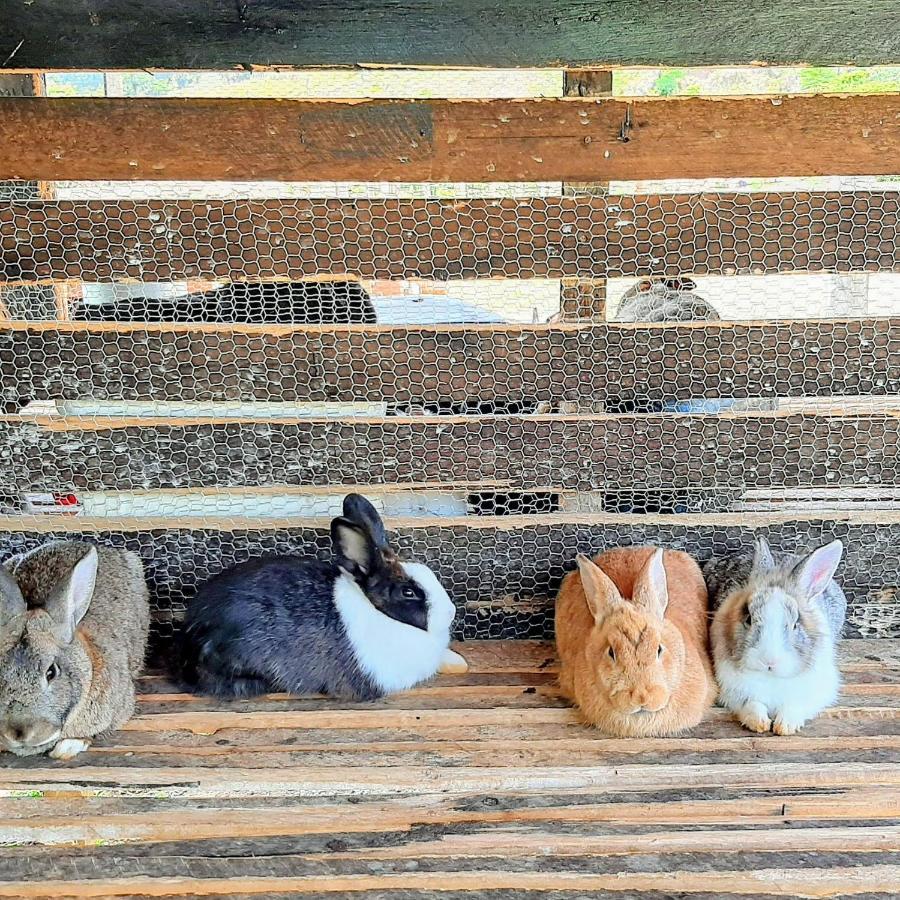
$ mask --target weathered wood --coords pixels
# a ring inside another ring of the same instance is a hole
[[[755,764],[745,765],[716,764],[643,766],[639,765],[564,767],[456,767],[452,769],[360,767],[344,770],[327,767],[216,770],[202,767],[151,768],[147,769],[99,767],[26,769],[6,768],[0,771],[0,795],[14,791],[57,790],[88,796],[96,794],[175,796],[186,799],[277,795],[305,797],[372,796],[415,796],[449,792],[507,793],[526,790],[552,791],[559,794],[610,793],[636,793],[650,790],[704,788],[727,784],[734,788],[770,789],[877,786],[896,787],[900,784],[900,763],[874,763],[852,768],[843,763],[814,766],[791,763],[762,766]]]
[[[388,521],[402,554],[431,566],[458,606],[456,634],[467,637],[549,637],[552,627],[553,599],[564,573],[572,567],[576,552],[595,553],[608,546],[653,543],[689,551],[703,561],[715,554],[750,547],[755,533],[766,534],[773,546],[800,552],[838,537],[848,549],[839,576],[850,601],[847,636],[888,637],[898,636],[897,587],[900,582],[900,562],[897,552],[898,513],[848,514],[800,518],[794,513],[764,516],[732,515],[663,516],[536,516]],[[195,520],[137,519],[122,521],[76,517],[64,521],[47,517],[10,517],[0,521],[0,559],[55,537],[65,539],[79,533],[105,544],[132,548],[144,559],[154,601],[158,631],[167,635],[199,583],[230,565],[259,555],[296,553],[329,557],[332,549],[327,520]]]
[[[127,326],[93,328],[27,325],[0,330],[0,395],[4,402],[51,399],[343,401],[387,401],[463,408],[467,400],[536,403],[540,401],[619,401],[644,397],[657,398],[897,395],[900,391],[900,341],[896,319],[754,323],[702,323],[651,327],[620,325],[509,327],[492,326],[350,329],[307,327]]]
[[[898,641],[845,642],[841,662],[851,675],[849,696],[794,737],[749,734],[723,709],[715,709],[688,735],[637,741],[611,738],[581,725],[574,709],[521,707],[513,689],[542,691],[552,680],[552,647],[531,642],[465,645],[471,671],[356,709],[326,698],[281,698],[216,705],[170,693],[142,694],[140,715],[66,766],[41,758],[6,760],[0,771],[0,895],[14,897],[328,895],[375,897],[406,890],[462,900],[493,888],[531,897],[632,892],[663,896],[676,878],[679,891],[702,896],[890,896],[899,872],[896,852],[900,815]],[[879,693],[889,707],[848,706]],[[472,704],[478,693],[494,690],[492,708]],[[167,682],[151,675],[141,684],[161,691]]]
[[[382,896],[387,892],[435,893],[446,896],[449,889],[455,892],[513,891],[517,897],[529,896],[523,892],[574,891],[579,896],[621,891],[663,893],[676,883],[682,893],[732,896],[750,894],[757,897],[810,898],[884,894],[888,896],[896,889],[900,866],[885,864],[862,867],[801,868],[787,871],[783,868],[706,872],[671,870],[666,872],[594,874],[586,872],[515,872],[492,870],[460,872],[454,870],[363,875],[247,876],[194,878],[174,877],[158,880],[149,875],[118,879],[109,878],[67,882],[51,879],[37,881],[0,883],[0,896],[24,898],[143,896],[209,896],[301,894],[326,895],[335,894],[367,897],[366,890]]]
[[[504,482],[513,488],[590,491],[628,486],[637,490],[693,488],[707,493],[711,507],[719,490],[723,507],[743,489],[773,486],[853,486],[860,483],[900,486],[900,418],[896,415],[810,416],[761,413],[700,417],[511,417],[438,420],[311,421],[248,423],[210,420],[207,424],[156,423],[146,426],[97,428],[89,419],[60,422],[60,427],[0,420],[0,482],[21,491],[132,490],[202,487],[269,487],[285,484],[349,485],[428,482],[452,487],[485,481]]]
[[[353,66],[359,64],[519,67],[633,65],[687,66],[767,63],[771,64],[868,65],[896,62],[900,55],[896,12],[888,3],[837,0],[826,7],[787,0],[727,0],[716,5],[717,27],[711,28],[709,8],[688,2],[649,5],[638,0],[566,0],[556,3],[550,16],[543,0],[526,0],[502,6],[483,0],[427,0],[413,4],[392,0],[368,0],[364,3],[312,6],[269,0],[238,6],[224,0],[105,0],[44,3],[39,10],[24,0],[4,0],[0,5],[0,64],[41,69],[173,68],[227,69],[263,66]]]
[[[892,174],[900,143],[900,95],[883,94],[875,96],[799,96],[782,98],[631,100],[601,99],[426,101],[336,101],[160,99],[0,99],[0,178],[63,180],[167,180],[478,181],[589,181],[715,177]]]
[[[897,192],[720,194],[468,200],[417,200],[127,201],[62,201],[0,205],[0,282],[75,279],[91,282],[125,278],[147,281],[198,278],[293,278],[350,273],[363,278],[591,277],[694,273],[769,273],[789,271],[890,271],[900,268]],[[595,292],[569,285],[570,316],[600,315]]]

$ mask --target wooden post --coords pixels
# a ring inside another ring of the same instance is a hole
[[[559,321],[597,320],[604,321],[606,310],[606,278],[562,278],[561,283]],[[564,73],[564,97],[611,97],[613,89],[613,73],[609,70],[579,69],[567,69]],[[569,182],[562,185],[562,195],[582,195],[607,196],[609,187],[607,183],[595,183]]]
[[[15,313],[10,313],[10,308],[20,313],[16,318],[21,318],[21,311],[36,312],[35,318],[43,318],[41,310],[55,309],[54,292],[52,288],[22,286],[7,290],[0,285],[0,322],[9,322]],[[44,95],[42,76],[36,74],[0,73],[0,97],[39,97]],[[34,182],[0,181],[0,200],[49,198],[50,194],[48,183],[39,181]]]

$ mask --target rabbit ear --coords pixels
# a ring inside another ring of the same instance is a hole
[[[641,607],[650,613],[663,619],[668,603],[667,580],[663,560],[663,549],[656,550],[638,574],[634,584],[632,598],[635,604]]]
[[[775,561],[768,543],[764,536],[758,536],[754,545],[754,554],[752,568],[753,572],[760,574],[774,570],[775,566]]]
[[[93,545],[72,568],[67,575],[58,582],[47,601],[45,607],[53,622],[53,635],[61,645],[66,645],[72,642],[78,625],[88,610],[94,591],[98,565],[98,551]]]
[[[369,575],[379,563],[380,554],[368,529],[345,518],[337,518],[332,521],[331,528],[332,540],[335,552],[339,558],[339,565],[354,575]]]
[[[840,563],[843,552],[843,543],[839,540],[835,540],[811,553],[793,568],[792,575],[800,595],[807,599],[812,599],[823,592],[834,575]]]
[[[368,530],[376,547],[383,550],[388,547],[387,534],[382,520],[374,506],[363,495],[352,493],[346,496],[343,502],[343,514],[344,518]]]
[[[0,567],[0,644],[4,647],[11,647],[21,634],[25,622],[26,604],[18,584],[5,568]]]
[[[624,602],[613,581],[590,558],[580,553],[576,558],[582,584],[589,609],[594,619],[595,623],[600,624],[607,615]]]

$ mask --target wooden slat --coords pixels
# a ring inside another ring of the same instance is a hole
[[[25,282],[46,279],[80,279],[88,282],[127,278],[145,281],[202,278],[290,278],[351,273],[363,278],[600,277],[659,274],[766,273],[790,271],[891,271],[900,267],[898,212],[900,197],[896,192],[715,194],[511,199],[429,200],[113,201],[62,201],[0,205],[0,281]]]
[[[871,838],[891,832],[894,826],[783,829],[774,827],[785,811],[793,822],[896,818],[900,812],[900,792],[882,788],[878,791],[855,788],[832,795],[820,794],[811,798],[787,794],[769,799],[744,797],[737,801],[669,800],[665,802],[612,802],[600,805],[555,804],[546,808],[544,829],[529,833],[526,822],[540,826],[539,809],[525,809],[517,827],[514,813],[487,809],[453,810],[434,801],[421,803],[419,816],[406,804],[373,802],[350,818],[341,807],[247,808],[179,809],[175,814],[161,811],[115,815],[72,815],[81,805],[67,800],[68,811],[53,809],[54,815],[4,821],[0,828],[0,840],[26,844],[57,845],[138,842],[181,842],[188,834],[196,841],[230,838],[292,837],[300,844],[303,836],[320,834],[407,831],[417,824],[439,825],[452,836],[456,825],[478,826],[480,835],[503,833],[507,842],[505,854],[517,854],[518,841],[510,841],[506,829],[515,828],[526,843],[535,832],[546,840],[568,811],[572,822],[587,823],[587,813],[593,814],[590,831],[607,841],[608,854],[632,841],[665,840],[663,851],[698,832],[678,831],[617,835],[603,833],[603,821],[633,825],[722,826],[738,821],[743,825],[766,824],[770,830],[727,832],[726,841],[736,841],[741,833],[749,846],[781,842],[781,846],[789,849],[791,840],[825,844],[835,831],[847,840],[854,834]],[[429,855],[439,855],[447,845],[461,849],[460,843],[446,837],[427,848]],[[398,855],[408,848],[408,844],[400,844]],[[593,853],[604,855],[600,846]],[[709,836],[713,829],[699,833]]]
[[[483,480],[501,481],[518,488],[550,487],[559,490],[694,488],[721,491],[723,506],[734,489],[785,486],[851,487],[857,484],[900,485],[900,462],[895,451],[900,439],[899,415],[816,416],[744,413],[720,416],[545,417],[396,420],[245,423],[223,420],[184,424],[178,421],[104,429],[87,419],[51,420],[49,426],[0,420],[0,480],[8,488],[41,491],[274,486],[281,484],[441,483],[449,488]]]
[[[493,326],[392,328],[134,326],[92,327],[29,324],[0,330],[0,379],[3,401],[63,398],[186,400],[299,400],[429,402],[462,403],[469,400],[592,402],[643,396],[673,398],[765,396],[892,395],[900,394],[900,339],[896,319],[821,322],[686,324],[658,327],[612,325],[512,327]]]
[[[850,601],[847,636],[896,636],[900,561],[896,552],[900,513],[846,513],[832,516],[802,517],[795,513],[766,515],[626,516],[551,516],[428,518],[389,521],[404,556],[430,565],[458,605],[457,633],[466,637],[547,637],[550,633],[555,592],[578,552],[591,553],[608,546],[652,543],[687,550],[702,560],[719,553],[750,546],[756,532],[767,535],[773,546],[800,551],[840,537],[848,548],[839,576]],[[331,554],[328,520],[148,519],[61,518],[36,516],[0,518],[0,558],[55,537],[66,539],[78,533],[110,545],[130,547],[144,557],[160,627],[167,630],[201,580],[236,562],[269,553]]]
[[[459,872],[455,870],[374,875],[318,876],[239,876],[220,878],[166,878],[158,881],[151,876],[71,882],[52,880],[0,883],[0,896],[27,898],[142,896],[140,897],[262,895],[272,897],[299,894],[356,896],[367,897],[366,891],[382,897],[387,893],[404,891],[431,893],[444,896],[462,896],[463,891],[513,891],[516,897],[526,898],[531,890],[538,893],[572,891],[581,896],[593,892],[665,892],[675,883],[681,893],[709,895],[798,898],[840,897],[883,894],[889,896],[896,888],[900,867],[888,864],[863,867],[801,868],[787,873],[783,868],[747,872],[740,870],[705,872],[675,870],[659,873],[617,873],[613,874],[509,872],[491,870]]]
[[[714,177],[894,174],[900,142],[900,95],[884,94],[877,96],[638,100],[599,99],[431,101],[340,101],[152,99],[0,99],[0,178],[63,180],[160,180],[485,181],[589,181]]]
[[[824,8],[783,0],[717,2],[715,18],[723,27],[710,28],[709,10],[685,1],[649,5],[639,0],[565,0],[555,3],[551,17],[543,0],[524,0],[500,5],[482,0],[427,0],[410,5],[392,0],[370,0],[352,5],[353,15],[337,14],[330,4],[320,7],[268,2],[237,6],[225,0],[127,2],[123,0],[50,0],[40,8],[14,0],[0,2],[0,64],[41,69],[173,68],[230,69],[257,66],[352,66],[357,64],[528,67],[567,66],[772,64],[867,65],[895,62],[900,56],[894,8],[874,0],[836,0]],[[702,31],[708,39],[695,40]]]
[[[733,788],[769,789],[806,787],[825,788],[885,785],[894,788],[900,785],[900,763],[873,763],[855,769],[844,763],[809,765],[790,763],[762,766],[755,763],[744,765],[713,764],[644,766],[640,765],[561,767],[456,767],[452,769],[361,767],[347,769],[320,767],[215,770],[204,767],[148,768],[119,768],[95,766],[32,769],[7,767],[0,772],[0,796],[10,796],[13,792],[39,790],[63,791],[76,795],[169,796],[196,800],[219,797],[252,797],[275,793],[282,796],[315,797],[361,796],[417,796],[450,791],[505,794],[529,790],[552,791],[559,794],[610,793],[639,793],[650,790],[704,788],[727,784]]]

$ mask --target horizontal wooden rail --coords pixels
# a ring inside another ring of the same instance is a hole
[[[519,417],[411,420],[259,422],[154,423],[106,429],[87,418],[42,425],[0,422],[0,485],[22,491],[149,490],[162,488],[273,487],[282,484],[340,485],[427,482],[451,488],[482,481],[502,482],[518,490],[550,485],[557,490],[645,489],[650,490],[695,489],[708,494],[766,487],[852,487],[858,484],[900,486],[900,409],[896,415],[823,415],[743,414],[716,416],[637,416],[594,418]]]
[[[237,401],[254,400],[388,401],[409,404],[463,404],[474,401],[620,402],[635,398],[657,398],[894,395],[900,393],[900,331],[896,319],[754,323],[697,323],[658,327],[596,326],[365,328],[242,328],[154,327],[74,328],[56,325],[0,328],[0,398],[6,405],[46,399]]]
[[[457,633],[469,637],[484,636],[525,638],[548,636],[552,615],[552,600],[564,572],[571,568],[577,552],[592,553],[608,546],[653,543],[687,550],[703,560],[716,553],[750,546],[755,533],[765,533],[775,548],[802,549],[839,537],[847,548],[840,579],[852,603],[848,633],[853,636],[896,636],[896,593],[900,578],[897,537],[900,532],[900,511],[818,515],[572,516],[392,519],[387,522],[404,557],[423,561],[434,569],[458,605]],[[160,628],[177,618],[198,582],[238,561],[269,553],[330,554],[328,519],[265,520],[56,518],[39,517],[0,517],[0,559],[57,536],[63,539],[78,536],[136,550],[145,560]]]
[[[129,278],[144,281],[208,278],[294,278],[351,273],[362,278],[431,278],[617,276],[660,274],[753,274],[792,271],[875,271],[900,269],[900,196],[897,192],[717,194],[450,200],[64,201],[0,204],[0,282],[76,279],[90,282]]]
[[[900,44],[894,7],[877,0],[834,0],[824,7],[785,0],[727,0],[717,3],[712,22],[709,8],[682,0],[655,5],[636,0],[557,0],[549,16],[545,0],[499,4],[482,0],[425,0],[413,4],[391,0],[312,5],[266,1],[237,6],[227,0],[150,0],[137,4],[120,0],[50,0],[37,6],[18,0],[1,0],[0,5],[0,65],[40,69],[172,68],[227,69],[267,66],[352,66],[362,63],[388,65],[548,67],[553,66],[782,64],[873,65],[900,60]]]
[[[476,181],[592,181],[713,177],[895,174],[900,146],[900,95],[884,94],[876,96],[642,100],[588,99],[453,101],[333,101],[174,99],[0,99],[0,178],[56,180],[171,180]]]

